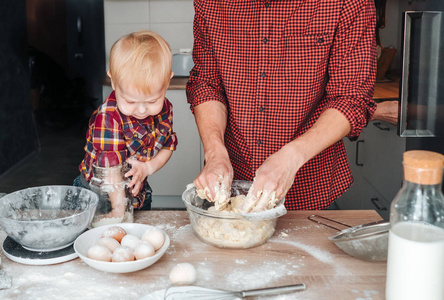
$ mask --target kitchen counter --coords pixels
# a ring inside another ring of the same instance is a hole
[[[176,76],[171,79],[170,84],[168,88],[170,90],[185,90],[185,87],[188,80],[188,77],[176,77]],[[103,81],[103,85],[106,86],[110,87],[111,85],[111,81],[109,77],[105,77],[105,78]]]
[[[201,242],[192,232],[186,211],[152,211],[135,213],[136,222],[154,225],[164,230],[171,237],[171,244],[165,255],[155,264],[138,272],[123,274],[106,273],[89,267],[78,258],[64,263],[46,266],[34,266],[15,263],[7,258],[1,252],[2,269],[13,278],[13,288],[6,290],[0,290],[0,299],[137,299],[148,294],[157,295],[169,285],[169,272],[176,263],[189,262],[196,266],[197,274],[196,285],[231,290],[235,290],[301,283],[306,283],[307,290],[283,296],[270,297],[266,299],[354,299],[364,299],[369,300],[384,299],[386,271],[386,262],[367,262],[349,256],[328,240],[328,236],[335,234],[334,230],[307,220],[308,216],[313,213],[337,220],[353,226],[381,219],[377,213],[371,210],[345,211],[329,211],[292,211],[279,218],[274,236],[265,244],[251,249],[239,250],[220,249]],[[0,241],[5,240],[6,234],[0,230]]]
[[[394,100],[398,100],[399,98],[399,76],[395,76],[394,75],[393,80],[385,82],[377,82],[375,83],[375,87],[373,99],[377,101]]]
[[[381,101],[386,100],[397,100],[399,97],[399,77],[395,76],[392,81],[384,82],[377,82],[375,85],[375,89],[373,99]],[[170,84],[168,90],[185,90],[186,84],[188,80],[188,77],[176,77],[176,76],[171,79]],[[107,76],[103,83],[107,86],[111,86],[110,80]]]

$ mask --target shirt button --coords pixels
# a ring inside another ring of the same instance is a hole
[[[262,41],[264,44],[268,42],[268,40],[265,36],[262,40]]]
[[[136,138],[138,138],[138,133],[134,133],[133,136]]]
[[[261,145],[261,143],[262,143],[260,139],[259,139],[256,141],[257,145]]]
[[[263,112],[264,110],[265,109],[261,106],[260,108],[259,106],[259,112]]]
[[[146,150],[145,148],[143,151],[144,154],[147,154],[148,152],[147,148]]]
[[[265,78],[267,76],[265,72],[262,72],[261,75],[261,77]]]
[[[324,39],[323,38],[319,38],[318,41],[318,43],[323,43],[324,41]]]
[[[269,8],[270,4],[270,2],[265,2],[265,7],[268,8]]]

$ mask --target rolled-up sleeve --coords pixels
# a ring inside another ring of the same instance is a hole
[[[333,108],[339,110],[349,121],[351,129],[347,137],[353,139],[357,137],[368,122],[376,109],[376,105],[373,99],[377,60],[375,34],[375,22],[376,18],[374,5],[372,0],[349,0],[344,3],[344,7],[331,52],[330,62],[328,71],[329,79],[326,89],[326,96],[327,104],[323,109]]]
[[[163,149],[174,151],[177,147],[178,141],[176,133],[173,130],[173,108],[172,104],[168,101],[166,101],[166,105],[167,109],[165,113],[161,115],[161,121],[157,127],[156,132],[159,137],[157,142],[161,147]]]
[[[97,115],[92,132],[92,143],[95,154],[95,158],[96,164],[100,167],[112,167],[123,163],[126,159],[126,151],[125,142],[120,124],[111,114],[102,113]]]
[[[193,58],[194,66],[190,73],[190,76],[186,88],[187,99],[190,104],[190,108],[194,113],[194,107],[202,103],[209,101],[218,101],[227,106],[227,102],[222,82],[222,79],[217,64],[217,60],[212,50],[210,37],[207,35],[207,31],[205,17],[202,12],[202,8],[205,4],[205,1],[194,1],[195,15],[193,30],[194,35]]]

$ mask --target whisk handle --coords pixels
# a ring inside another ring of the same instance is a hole
[[[296,285],[278,286],[280,287],[265,288],[249,290],[240,291],[238,296],[245,297],[259,296],[268,295],[274,295],[293,292],[298,291],[305,290],[306,287],[305,284],[294,284]]]

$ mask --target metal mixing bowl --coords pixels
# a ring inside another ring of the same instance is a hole
[[[93,192],[83,188],[71,186],[40,186],[26,189],[14,192],[0,198],[0,225],[7,234],[18,243],[28,250],[37,251],[52,251],[64,248],[73,243],[76,238],[89,226],[94,215],[98,200],[98,196]]]
[[[196,189],[193,185],[189,185],[183,194],[182,198],[186,206],[192,228],[196,235],[204,242],[220,248],[228,248],[239,249],[250,248],[265,243],[274,233],[278,216],[283,216],[286,212],[283,200],[274,208],[263,212],[242,214],[230,213],[212,210],[212,212],[207,209],[215,205],[197,196]],[[232,184],[231,189],[232,196],[243,195],[247,194],[252,182],[235,180]]]

